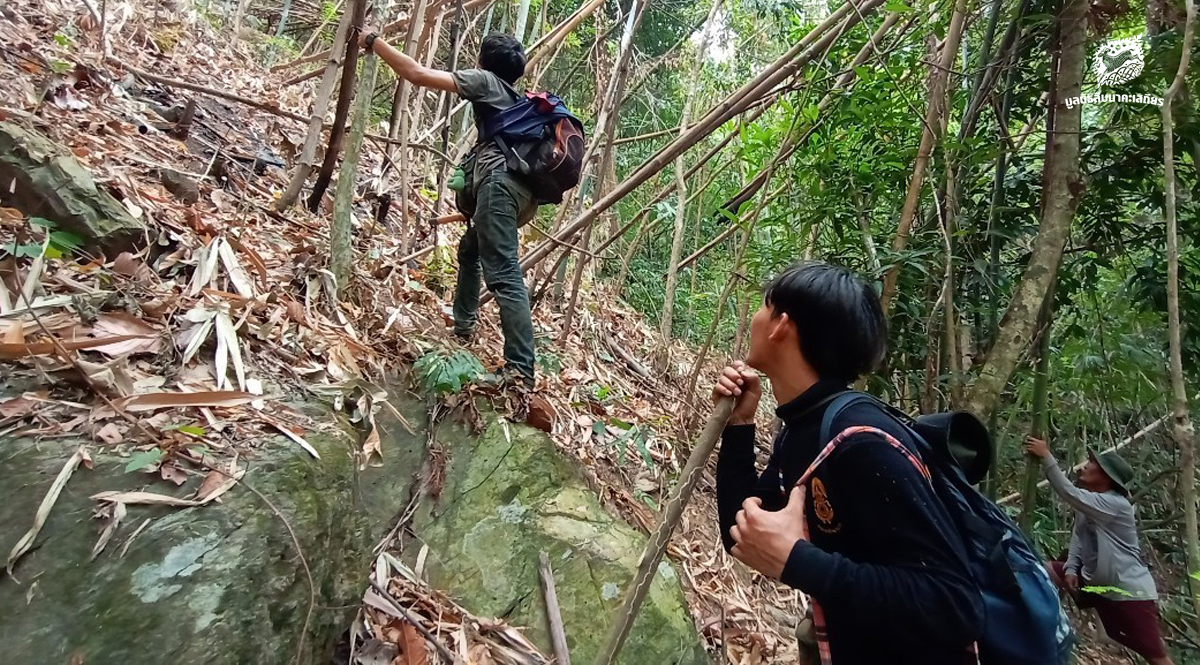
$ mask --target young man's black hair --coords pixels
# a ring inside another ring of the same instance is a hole
[[[876,368],[886,354],[887,328],[880,302],[872,287],[844,268],[818,263],[809,263],[789,268],[772,280],[765,288],[764,301],[775,315],[787,314],[798,328],[799,344],[805,356],[820,377],[850,382]]]
[[[724,546],[743,563],[811,596],[821,607],[832,665],[963,665],[983,625],[983,599],[967,562],[965,547],[955,523],[928,480],[901,449],[918,450],[909,432],[872,404],[859,402],[846,407],[833,419],[830,436],[845,433],[841,442],[802,486],[797,482],[829,442],[821,439],[822,421],[831,400],[881,361],[886,347],[886,323],[873,288],[845,269],[821,264],[807,264],[788,269],[766,287],[764,303],[751,321],[748,357],[725,368],[714,390],[714,398],[733,396],[738,401],[723,436],[717,468],[717,502]],[[763,372],[770,380],[784,426],[761,475],[756,471],[755,415],[763,389],[757,371]]]
[[[478,64],[480,68],[492,72],[511,85],[524,75],[526,63],[526,57],[524,49],[520,42],[510,35],[499,33],[492,33],[484,38],[479,53]]]
[[[515,379],[530,387],[534,384],[535,368],[534,337],[528,293],[518,258],[518,228],[535,215],[537,204],[525,182],[508,170],[505,156],[493,141],[477,143],[462,166],[464,183],[458,198],[458,209],[470,221],[458,247],[459,271],[454,300],[454,334],[469,341],[476,325],[481,279],[496,296],[504,338],[505,380]],[[401,77],[417,85],[451,92],[471,103],[478,130],[490,118],[524,98],[512,87],[525,71],[526,58],[520,42],[505,34],[489,34],[483,41],[476,68],[447,71],[427,67],[383,41],[374,32],[364,31],[361,43],[379,56]]]

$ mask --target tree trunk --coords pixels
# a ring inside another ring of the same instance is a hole
[[[1080,95],[1086,58],[1086,13],[1089,0],[1068,0],[1062,11],[1057,41],[1058,61],[1056,85],[1052,88],[1053,122],[1048,124],[1046,155],[1043,183],[1043,204],[1042,219],[1028,263],[1002,320],[993,346],[965,401],[966,407],[986,419],[994,409],[1036,326],[1038,313],[1046,294],[1055,280],[1072,219],[1084,189],[1080,173],[1080,146],[1081,104],[1068,109],[1063,101]]]
[[[956,0],[950,24],[937,67],[931,75],[929,101],[923,123],[922,135],[913,168],[913,174],[909,184],[892,247],[893,253],[897,254],[905,250],[919,203],[925,173],[935,142],[939,135],[949,108],[949,74],[953,71],[967,11],[967,0]],[[889,308],[896,291],[900,263],[887,270],[885,275],[881,300],[885,313]]]
[[[462,0],[458,0],[456,16],[451,26],[451,40],[450,59],[448,70],[452,72],[457,69],[460,55],[463,26]],[[441,151],[445,154],[449,148],[450,132],[450,117],[453,98],[447,93],[443,91],[440,97],[439,106],[442,124]],[[446,199],[447,179],[447,170],[450,165],[446,161],[439,158],[438,179],[438,193],[435,205],[441,208]],[[437,229],[435,227],[432,237],[435,246],[439,242]]]
[[[304,184],[316,165],[316,151],[321,137],[323,122],[330,103],[340,61],[334,54],[338,51],[330,50],[331,56],[327,64],[313,102],[312,113],[300,159],[285,191],[275,205],[276,211],[282,211],[294,205]],[[345,42],[352,20],[351,11],[342,13],[334,40],[335,44]]]
[[[339,294],[344,294],[348,288],[353,260],[352,233],[352,208],[356,187],[356,169],[367,124],[369,119],[378,59],[369,50],[365,55],[351,123],[349,142],[337,183],[331,235],[331,256],[330,267],[335,277]]]
[[[275,35],[277,38],[282,36],[289,18],[292,2],[292,0],[284,0],[280,18],[276,28]]]
[[[672,335],[675,293],[678,283],[678,273],[686,226],[686,206],[687,190],[685,176],[686,164],[681,154],[675,161],[675,177],[677,200],[670,256],[665,289],[660,331],[665,343],[657,363],[660,372],[664,372],[669,363],[669,345]],[[706,30],[702,33],[687,81],[698,81],[706,55],[711,31]],[[679,127],[679,136],[684,136],[687,132],[691,117],[691,111],[699,85],[689,85],[681,113]],[[719,10],[722,0],[714,0],[708,13],[706,22],[711,21]]]
[[[524,43],[530,5],[530,0],[519,0],[518,11],[513,35],[519,42]]]
[[[1031,436],[1041,439],[1046,439],[1049,431],[1049,412],[1048,403],[1050,376],[1049,366],[1051,334],[1054,304],[1054,285],[1047,294],[1039,318],[1038,351],[1033,389],[1032,422]],[[1037,500],[1037,485],[1042,475],[1040,459],[1027,454],[1025,458],[1025,466],[1019,523],[1023,532],[1031,535]]]
[[[335,111],[334,123],[331,127],[329,141],[317,179],[307,201],[308,209],[315,213],[333,176],[345,131],[345,125],[355,87],[359,50],[358,38],[364,21],[368,0],[351,0],[353,3],[349,11],[352,15],[351,26],[346,40],[340,91]]]
[[[647,4],[646,0],[633,0],[622,39],[617,61],[597,119],[597,135],[588,153],[593,152],[600,143],[604,142],[598,166],[593,172],[600,174],[596,189],[598,195],[603,185],[603,175],[607,172],[612,159],[614,131],[618,110],[622,102],[631,66],[633,38],[644,17]],[[572,329],[579,288],[588,257],[582,255],[577,258],[570,296],[563,322],[560,343],[565,342]],[[585,249],[590,239],[590,224],[584,242]],[[590,156],[585,154],[585,165]],[[582,189],[577,199],[582,197]]]
[[[409,108],[409,100],[412,89],[411,83],[402,78],[398,80],[392,107],[392,115],[388,138],[400,138],[401,144],[397,153],[399,162],[398,184],[400,203],[401,253],[406,255],[411,248],[409,241],[415,233],[415,226],[409,218],[410,189],[409,184],[410,164],[409,151],[410,130],[412,119]],[[424,32],[423,26],[419,31],[415,20],[410,23],[403,50],[406,55],[416,58]],[[415,0],[412,17],[425,17],[424,24],[428,21],[428,0]]]
[[[1180,499],[1184,512],[1184,538],[1190,576],[1188,578],[1194,610],[1200,617],[1200,581],[1195,577],[1200,570],[1200,537],[1198,533],[1195,485],[1195,434],[1190,415],[1182,361],[1179,292],[1179,249],[1176,208],[1172,103],[1184,87],[1194,35],[1195,0],[1186,0],[1186,17],[1180,62],[1173,83],[1164,95],[1162,110],[1164,157],[1165,216],[1167,243],[1167,286],[1170,368],[1173,399],[1172,410],[1172,435],[1180,452],[1179,458],[1180,472],[1178,487]]]

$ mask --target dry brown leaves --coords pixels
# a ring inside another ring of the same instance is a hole
[[[43,131],[70,150],[131,213],[149,226],[150,250],[107,257],[83,255],[46,260],[35,272],[31,259],[0,256],[0,355],[7,371],[33,378],[39,390],[0,402],[0,431],[31,437],[86,432],[100,447],[158,446],[165,452],[154,468],[165,491],[100,495],[105,545],[122,524],[117,506],[150,503],[190,507],[210,502],[230,485],[229,479],[198,464],[229,468],[267,435],[278,435],[316,457],[304,434],[317,425],[271,400],[271,395],[310,391],[335,402],[371,433],[382,400],[364,380],[435,345],[447,345],[455,225],[439,226],[441,248],[422,257],[420,270],[400,260],[413,252],[412,240],[373,225],[366,205],[356,212],[358,256],[353,282],[337,301],[328,267],[328,221],[298,209],[279,215],[266,212],[287,181],[274,166],[254,174],[252,157],[264,148],[291,159],[305,131],[299,123],[199,96],[196,123],[186,144],[169,135],[170,124],[150,105],[181,107],[193,94],[146,84],[140,95],[116,69],[88,65],[99,60],[98,39],[77,2],[18,0],[11,3],[19,18],[0,31],[0,113]],[[614,343],[645,367],[664,342],[638,315],[605,292],[586,284],[575,329],[564,344],[548,347],[536,397],[559,449],[579,460],[608,507],[648,531],[681,463],[682,442],[690,440],[689,411],[704,401],[679,395],[692,361],[691,350],[674,343],[667,380],[648,382],[608,345]],[[669,553],[684,580],[697,627],[714,649],[724,643],[733,663],[788,662],[794,645],[788,624],[801,610],[797,594],[750,574],[719,547],[711,470],[702,481]],[[108,40],[117,59],[157,73],[229,91],[302,113],[308,108],[312,85],[280,86],[293,72],[270,75],[251,65],[257,57],[249,43],[233,43],[187,13],[151,21],[134,0],[109,3]],[[380,579],[405,604],[426,609],[427,627],[470,662],[525,662],[517,632],[472,617],[391,566]],[[416,651],[410,630],[370,603],[364,607],[359,638],[393,659]],[[490,370],[503,363],[495,305],[486,306],[473,350]],[[43,241],[20,212],[0,208],[0,245]],[[184,204],[163,186],[162,169],[185,173],[198,187],[198,201]],[[535,325],[542,337],[557,338],[563,317],[544,303],[535,308]],[[359,178],[367,184],[380,177],[383,156],[375,144],[366,143]],[[169,495],[184,474],[205,474],[199,492],[189,498]],[[370,435],[359,462],[366,465],[389,453]],[[91,392],[94,387],[138,421],[137,428]],[[40,326],[19,296],[27,284]],[[413,193],[414,209],[431,211],[430,202]],[[51,336],[72,355],[62,359]]]

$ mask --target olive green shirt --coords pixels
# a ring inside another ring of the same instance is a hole
[[[461,99],[471,102],[477,131],[482,135],[484,125],[496,112],[506,109],[520,101],[521,96],[512,86],[490,71],[479,69],[463,69],[452,72]],[[496,168],[506,165],[505,157],[494,142],[489,141],[485,143],[477,143],[475,148],[476,162],[474,172],[474,182],[481,182],[484,176]]]

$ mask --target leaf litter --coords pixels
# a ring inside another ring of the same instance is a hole
[[[441,225],[434,237],[408,237],[370,227],[375,215],[360,209],[354,277],[338,302],[328,270],[328,221],[298,208],[279,214],[267,212],[287,178],[271,167],[261,177],[233,156],[269,149],[285,155],[303,126],[291,120],[134,79],[112,63],[90,69],[87,85],[63,76],[49,104],[26,95],[31,73],[8,59],[0,59],[0,112],[16,115],[67,148],[128,210],[147,224],[154,251],[97,256],[82,253],[53,257],[0,257],[0,356],[8,371],[55,380],[37,400],[25,394],[0,403],[0,428],[16,426],[15,435],[40,432],[48,421],[74,422],[81,406],[94,444],[123,451],[130,443],[163,447],[158,476],[172,490],[177,472],[205,472],[198,494],[188,498],[155,491],[97,493],[110,542],[120,527],[116,506],[155,505],[195,508],[217,500],[238,481],[177,455],[180,420],[205,424],[206,464],[222,469],[275,435],[319,458],[302,433],[315,426],[268,395],[307,393],[327,397],[371,428],[361,463],[388,452],[377,447],[376,407],[394,410],[386,399],[359,399],[378,390],[363,386],[434,348],[454,349],[444,308],[454,281],[446,270],[459,229]],[[564,453],[576,459],[608,508],[646,532],[655,525],[662,493],[670,489],[681,463],[675,443],[690,440],[687,411],[706,408],[701,395],[678,395],[695,355],[680,342],[668,342],[601,285],[586,284],[575,330],[563,343],[540,350],[538,397],[546,406],[552,438]],[[793,654],[790,622],[803,611],[799,595],[748,573],[719,548],[711,463],[668,553],[681,575],[695,622],[712,649],[721,644],[736,662],[787,662]],[[313,87],[277,85],[294,74],[258,71],[248,45],[229,41],[188,11],[175,18],[177,40],[149,63],[133,2],[108,8],[119,19],[107,28],[113,58],[169,76],[271,102],[279,109],[307,110]],[[465,660],[513,662],[521,640],[512,635],[489,646],[479,640],[517,629],[471,617],[412,575],[388,565],[381,581]],[[42,62],[98,62],[95,34],[72,50],[53,41],[54,28],[77,20],[79,6],[64,0],[16,0],[17,16],[0,34],[0,47]],[[502,365],[502,341],[494,304],[485,305],[472,351],[489,371]],[[170,138],[148,100],[179,106],[194,97],[199,121],[186,143]],[[359,628],[402,653],[411,640],[385,611],[365,604]],[[31,241],[46,247],[50,237],[19,212],[0,207],[0,246]],[[669,348],[672,364],[656,386],[608,352],[612,342],[642,362],[656,349]],[[159,175],[162,168],[191,175],[202,197],[186,204],[166,190]],[[382,173],[384,152],[369,140],[363,147],[359,178],[367,184]],[[563,314],[535,302],[534,323],[539,338],[557,337]],[[135,428],[89,390],[94,384],[140,423]],[[418,210],[433,211],[433,202],[414,190],[411,202]],[[415,263],[403,259],[435,240],[439,246]],[[59,357],[47,333],[71,352],[77,362]],[[444,616],[460,617],[457,629],[446,629]],[[149,520],[125,541],[122,554]],[[709,361],[705,377],[720,368]],[[143,427],[157,438],[144,442]],[[220,160],[224,174],[209,170]]]

